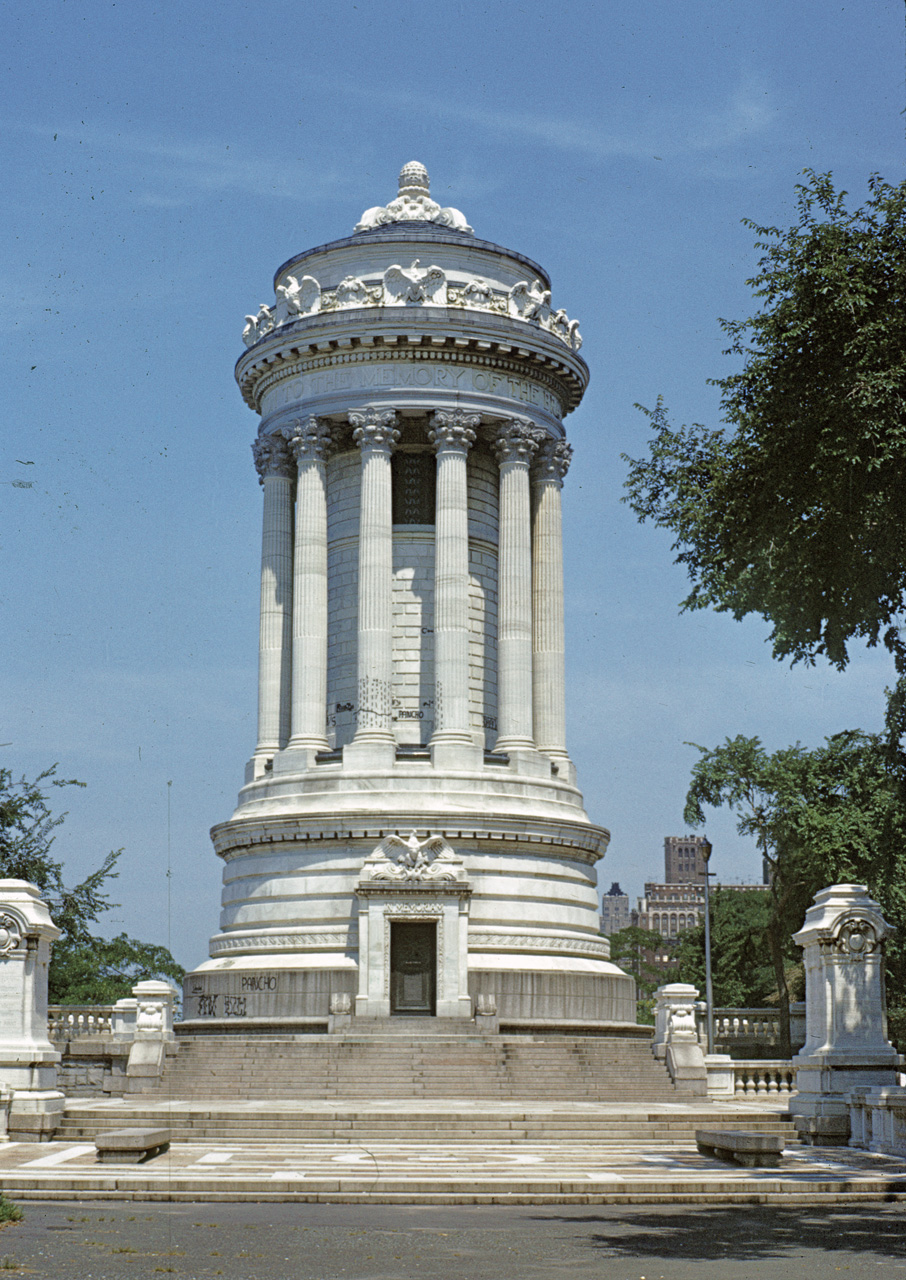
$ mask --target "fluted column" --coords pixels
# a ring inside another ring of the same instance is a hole
[[[473,745],[469,713],[469,561],[467,459],[469,449],[475,440],[480,417],[460,410],[450,411],[438,410],[433,415],[428,436],[435,449],[437,458],[434,625],[435,639],[435,727],[431,742],[433,747],[443,743]]]
[[[257,757],[268,758],[285,746],[289,737],[292,635],[293,509],[292,483],[293,465],[284,440],[267,434],[252,443],[255,464],[264,493],[263,513],[260,605]]]
[[[392,726],[392,504],[391,453],[399,438],[395,411],[367,409],[348,413],[354,440],[362,454],[358,578],[357,725],[352,748],[395,744]],[[357,751],[348,753],[354,759]]]
[[[522,420],[514,419],[500,425],[494,443],[500,471],[499,507],[498,594],[498,736],[494,750],[503,751],[533,748],[532,693],[532,588],[529,467],[538,444],[539,433]]]
[[[553,758],[566,758],[564,617],[561,496],[562,483],[569,466],[573,448],[565,441],[550,439],[541,445],[532,472],[533,522],[532,568],[533,648],[533,696],[534,738],[538,749]]]
[[[283,429],[283,434],[295,459],[297,475],[293,591],[293,634],[291,748],[327,749],[326,725],[328,615],[326,459],[330,446],[330,428],[313,416],[295,422]]]

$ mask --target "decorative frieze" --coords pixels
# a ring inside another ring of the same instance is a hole
[[[313,277],[305,276],[300,284],[293,276],[287,277],[287,284],[278,286],[275,307],[262,304],[257,315],[247,317],[242,341],[249,347],[283,326],[305,317],[360,307],[395,306],[448,306],[500,314],[538,327],[558,338],[573,351],[578,352],[582,344],[578,320],[571,320],[563,309],[551,311],[549,290],[543,290],[539,281],[518,283],[509,290],[496,289],[478,276],[461,284],[451,283],[446,272],[436,264],[422,269],[417,258],[408,268],[394,263],[384,271],[383,276],[369,280],[349,275],[334,289],[322,289]]]
[[[486,932],[472,928],[469,933],[469,944],[471,949],[513,951],[526,951],[586,955],[601,959],[610,959],[610,943],[593,939],[557,937],[540,933],[514,933]]]
[[[234,953],[266,951],[329,950],[335,949],[344,950],[347,946],[356,944],[357,938],[354,926],[318,931],[306,930],[278,933],[263,933],[215,936],[209,945],[212,957]]]

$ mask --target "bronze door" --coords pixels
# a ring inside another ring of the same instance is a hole
[[[390,957],[391,981],[391,1014],[420,1015],[434,1015],[436,1005],[437,926],[435,922],[391,922]]]

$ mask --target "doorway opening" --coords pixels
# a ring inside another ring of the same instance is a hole
[[[390,1015],[423,1016],[434,1016],[436,1011],[437,923],[431,922],[390,921]]]

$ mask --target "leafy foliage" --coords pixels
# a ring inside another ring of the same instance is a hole
[[[713,992],[715,1007],[761,1007],[776,997],[776,987],[767,941],[770,906],[768,893],[755,890],[733,890],[718,886],[710,894]],[[674,955],[677,981],[692,983],[702,993],[706,990],[704,919],[700,923],[685,931],[679,937]],[[795,963],[794,948],[790,941],[789,948],[790,963]]]
[[[694,767],[684,814],[686,821],[698,827],[705,821],[705,808],[727,806],[737,814],[737,832],[753,837],[770,873],[770,907],[765,934],[780,1006],[783,1052],[789,1052],[789,999],[790,935],[799,928],[816,891],[833,883],[865,883],[897,930],[887,949],[887,985],[893,1026],[899,1026],[906,1011],[906,832],[904,800],[906,761],[899,747],[897,709],[906,682],[902,678],[891,698],[886,736],[850,731],[829,737],[823,746],[809,752],[799,744],[768,754],[757,738],[737,737],[712,750],[698,748],[702,755]]]
[[[657,932],[630,925],[610,935],[611,961],[636,979],[638,1007],[637,1017],[640,1023],[654,1023],[654,993],[659,985],[672,980],[672,974],[654,963],[655,954],[663,951],[666,944],[662,936]]]
[[[0,768],[0,877],[32,881],[48,902],[55,923],[63,932],[53,948],[49,974],[49,996],[51,1003],[109,1003],[130,994],[132,985],[142,979],[170,977],[180,981],[184,973],[166,948],[138,941],[123,934],[112,940],[97,938],[90,929],[113,904],[105,891],[108,881],[117,877],[116,865],[122,851],[113,851],[105,857],[100,867],[71,889],[64,882],[62,864],[50,855],[57,831],[67,814],[54,815],[48,802],[48,787],[84,786],[75,780],[57,778],[55,764],[33,780],[14,781],[10,770]]]
[[[739,619],[753,612],[769,620],[775,657],[812,662],[821,654],[842,670],[854,638],[886,645],[901,671],[906,671],[906,647],[902,633],[906,587],[906,522],[902,519],[906,486],[906,182],[891,187],[874,174],[867,204],[850,213],[828,175],[806,170],[807,181],[798,187],[799,223],[786,231],[749,222],[763,253],[751,285],[761,309],[744,321],[720,321],[731,342],[726,354],[742,358],[742,371],[715,381],[722,393],[723,428],[671,427],[661,398],[647,414],[655,430],[647,458],[628,461],[627,499],[637,516],[674,532],[678,563],[685,565],[693,587],[682,608],[715,608]]]

